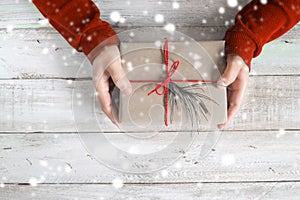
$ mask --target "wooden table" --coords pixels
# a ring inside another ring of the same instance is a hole
[[[0,1],[0,176],[0,199],[167,199],[300,199],[300,53],[299,25],[283,36],[265,47],[260,57],[254,60],[250,78],[250,82],[245,101],[240,111],[230,126],[223,131],[218,143],[204,160],[194,159],[198,150],[197,141],[187,154],[179,160],[180,165],[173,165],[165,171],[145,175],[123,174],[107,168],[99,163],[85,151],[78,137],[72,111],[72,90],[75,83],[80,86],[90,82],[92,77],[86,76],[77,77],[76,72],[84,59],[83,55],[73,51],[58,33],[48,25],[33,5],[26,0]],[[197,40],[221,40],[226,30],[231,23],[238,8],[229,8],[224,1],[177,0],[179,8],[173,9],[171,0],[156,1],[150,0],[113,1],[105,0],[99,3],[102,10],[102,18],[109,20],[109,16],[112,11],[119,11],[126,20],[125,23],[112,23],[117,32],[135,27],[164,26],[167,22],[178,25],[177,31],[181,31]],[[161,24],[154,23],[155,14],[163,14],[165,22]],[[118,189],[112,186],[113,180],[122,180],[124,186]],[[108,122],[102,124],[108,135],[112,127]],[[221,6],[225,8],[224,15],[217,12]],[[232,162],[223,163],[229,158]],[[99,112],[100,117],[105,115]]]

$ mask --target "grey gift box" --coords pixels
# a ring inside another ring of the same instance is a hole
[[[163,41],[156,43],[121,43],[120,48],[123,66],[127,74],[127,78],[132,82],[133,92],[130,96],[120,94],[118,104],[118,115],[121,126],[133,130],[182,130],[195,129],[200,130],[215,129],[217,124],[225,123],[227,114],[226,91],[226,87],[217,88],[215,83],[199,84],[201,89],[191,89],[190,91],[201,95],[205,95],[214,100],[213,101],[203,98],[203,103],[208,112],[203,114],[199,112],[197,116],[192,117],[197,119],[193,126],[191,116],[186,110],[183,104],[179,104],[171,109],[170,103],[167,115],[169,125],[165,126],[166,115],[164,99],[164,95],[157,95],[155,92],[148,96],[148,93],[151,91],[166,78],[166,67],[164,64],[164,56],[162,52]],[[198,44],[189,44],[178,42],[169,42],[169,67],[176,60],[180,61],[179,67],[171,77],[172,80],[182,80],[182,82],[175,82],[178,86],[186,88],[198,83],[187,81],[190,80],[218,80],[220,74],[223,70],[225,65],[222,53],[224,46],[224,41],[211,41],[209,42],[198,42]],[[161,92],[163,88],[158,89]]]

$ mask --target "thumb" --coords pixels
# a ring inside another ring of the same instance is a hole
[[[132,87],[130,82],[126,76],[126,74],[122,66],[120,57],[117,58],[117,59],[113,61],[107,69],[107,70],[111,76],[112,79],[115,84],[120,90],[122,92],[128,95],[132,92]]]
[[[229,56],[227,60],[227,65],[225,70],[218,80],[217,85],[226,86],[227,86],[229,85],[235,81],[240,71],[245,65],[245,64],[243,60],[240,56]]]

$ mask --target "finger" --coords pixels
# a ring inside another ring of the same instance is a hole
[[[227,117],[227,118],[226,122],[222,124],[218,124],[218,128],[221,129],[222,129],[229,125],[229,124],[232,120],[233,118],[236,114],[240,108],[240,105],[242,104],[232,102],[228,102],[229,106],[228,104]],[[233,91],[232,95],[233,93],[233,97],[235,93]]]
[[[227,59],[227,65],[225,70],[219,79],[217,83],[217,85],[223,86],[227,86],[234,82],[243,66],[245,66],[245,64],[242,58],[238,56],[232,56]]]
[[[124,70],[122,67],[121,63],[121,59],[120,58],[116,58],[118,59],[115,59],[107,69],[107,70],[111,76],[115,84],[121,91],[122,92],[128,95],[132,92],[132,87],[129,80],[127,78]]]
[[[224,124],[220,124],[218,127],[222,129],[223,128],[227,126],[232,120],[233,118],[237,113],[241,106],[248,83],[249,79],[249,73],[247,69],[246,69],[240,73],[237,80],[231,85],[232,90],[231,91],[228,100],[228,113],[227,120]]]
[[[98,96],[99,102],[103,112],[107,115],[112,122],[117,125],[118,123],[115,116],[114,115],[112,107],[112,102],[111,97],[109,91],[109,84],[108,82],[109,76],[108,72],[105,72],[102,77],[98,80],[96,87],[97,93],[98,91]]]
[[[228,118],[227,122],[229,123],[236,114],[237,112],[240,108],[242,104],[243,99],[245,95],[246,90],[248,83],[249,78],[248,73],[241,73],[236,83],[232,85],[233,91],[231,94],[229,101],[230,102],[231,102],[229,106],[230,106],[228,112]],[[230,105],[233,104],[233,106]]]

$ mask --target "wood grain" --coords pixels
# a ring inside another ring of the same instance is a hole
[[[300,198],[300,186],[299,182],[284,182],[280,183],[276,182],[272,182],[268,183],[215,183],[171,184],[163,184],[155,185],[151,184],[135,185],[124,185],[122,188],[118,189],[109,184],[102,185],[83,185],[79,184],[49,185],[38,185],[37,187],[14,185],[8,185],[4,188],[0,188],[0,198],[6,199],[17,199],[30,200],[34,198],[39,199],[59,199],[63,200],[68,199],[79,199],[83,200],[88,199],[115,199],[148,200],[152,199],[177,200],[187,199],[185,200],[201,199],[205,200],[220,199],[234,199],[238,200],[251,199],[295,200]]]
[[[13,79],[17,78],[24,79],[68,78],[90,78],[91,74],[85,75],[77,75],[78,70],[85,60],[85,56],[73,50],[55,30],[47,29],[20,29],[22,30],[17,30],[12,33],[8,33],[4,31],[0,31],[0,79]],[[260,57],[253,60],[253,64],[251,72],[252,75],[296,75],[300,74],[300,54],[300,39],[282,38],[266,45]],[[208,29],[204,28],[205,35],[199,40],[222,39],[218,36],[211,36]],[[203,28],[190,30],[194,35]],[[137,40],[142,41],[146,39],[137,38]],[[85,67],[91,67],[89,64]]]
[[[287,33],[265,47],[259,58],[253,60],[250,81],[244,104],[230,126],[222,133],[215,147],[209,147],[210,154],[204,158],[199,158],[204,138],[213,132],[200,132],[196,140],[187,152],[179,148],[183,141],[177,141],[172,153],[182,156],[175,164],[164,170],[146,174],[130,174],[118,172],[99,163],[84,147],[77,132],[84,134],[99,132],[99,126],[106,136],[120,147],[130,147],[134,145],[112,125],[99,108],[98,102],[90,99],[94,95],[91,83],[90,66],[86,66],[86,73],[77,74],[85,59],[84,55],[74,51],[67,43],[47,22],[29,0],[0,1],[0,192],[0,199],[151,199],[293,199],[300,199],[300,131],[300,54],[299,24]],[[173,0],[144,0],[118,1],[104,0],[95,2],[101,9],[102,19],[107,20],[118,33],[135,28],[146,27],[162,27],[169,23],[176,25],[176,30],[189,36],[198,41],[221,40],[229,26],[233,25],[233,20],[239,8],[229,8],[227,1],[215,0],[188,0],[177,0],[179,9],[172,8]],[[142,145],[143,149],[163,148],[173,132],[165,132],[162,138],[156,137],[150,142]],[[125,19],[124,23],[110,21],[110,14],[116,10]],[[172,154],[163,154],[159,156],[158,166],[164,166]],[[124,186],[118,190],[110,184],[117,179],[123,180]],[[155,17],[158,13],[164,16],[164,23],[155,23]],[[135,37],[136,41],[147,42],[142,34]],[[140,158],[132,166],[143,168]],[[36,181],[39,183],[34,187],[25,184]],[[225,8],[225,14],[218,13],[220,6]],[[238,1],[241,6],[249,1]],[[99,123],[93,123],[96,118]]]
[[[93,88],[91,80],[82,80],[76,81],[51,79],[53,80],[32,80],[0,80],[0,109],[2,113],[0,119],[0,130],[3,132],[37,132],[41,131],[68,132],[72,132],[76,131],[76,122],[80,132],[100,130],[97,125],[99,124],[103,131],[116,131],[116,129],[107,119],[101,111],[97,100],[93,101]],[[250,78],[250,83],[243,106],[231,125],[228,129],[241,130],[256,130],[279,129],[299,129],[300,121],[300,106],[299,101],[300,95],[300,91],[298,86],[300,78],[297,76],[254,76]],[[99,119],[99,123],[93,123],[95,119]],[[77,119],[75,124],[73,110]],[[74,96],[72,93],[75,87]],[[72,96],[76,97],[72,101]],[[76,103],[81,103],[78,107]]]
[[[300,175],[299,167],[300,163],[300,157],[299,153],[300,147],[299,143],[300,131],[224,131],[221,135],[217,143],[205,159],[199,157],[199,153],[206,134],[202,133],[197,137],[191,148],[185,152],[174,150],[181,158],[173,165],[164,170],[151,173],[141,174],[131,174],[118,172],[99,163],[95,159],[94,155],[90,155],[82,145],[78,135],[76,134],[58,134],[52,133],[30,134],[0,134],[0,178],[5,176],[0,182],[13,183],[28,183],[32,177],[44,183],[111,183],[115,178],[119,178],[126,183],[186,183],[209,182],[237,182],[260,181],[300,181]],[[125,135],[113,133],[106,133],[106,137],[109,137],[112,143],[119,144],[118,148],[123,148],[124,145],[133,146]],[[153,137],[152,144],[145,144],[144,149],[160,147],[166,144],[167,140],[161,140],[157,137]],[[170,155],[154,152],[160,159],[157,165],[164,168]],[[138,167],[142,160],[136,159],[134,164]],[[167,137],[172,133],[163,133]],[[109,165],[112,167],[116,165]]]

